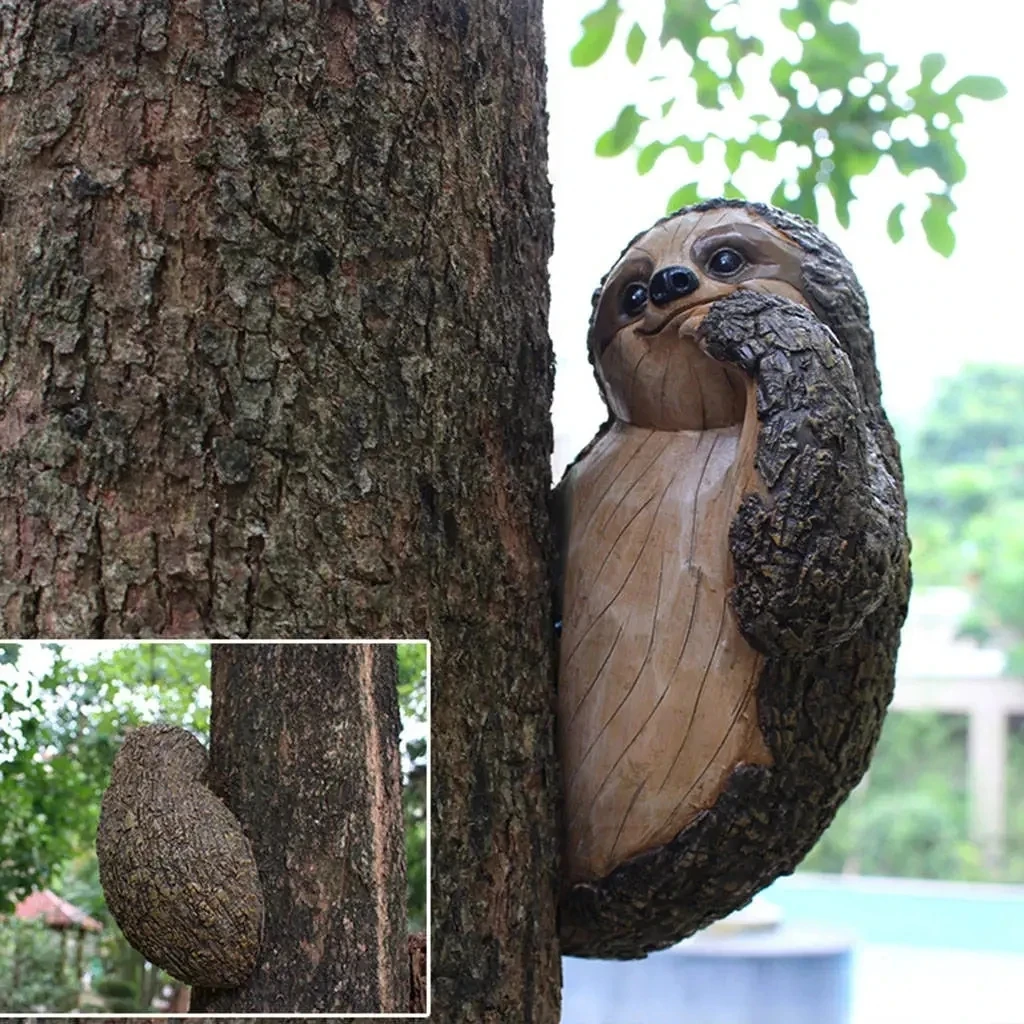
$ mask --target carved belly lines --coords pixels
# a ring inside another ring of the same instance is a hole
[[[752,468],[757,419],[750,407],[745,424],[699,431],[655,431],[617,422],[572,473],[559,677],[559,738],[566,794],[566,861],[570,880],[598,879],[628,857],[669,841],[703,808],[711,805],[737,763],[771,763],[757,724],[756,687],[763,659],[741,638],[727,600],[731,574],[727,530],[742,494],[756,487]]]

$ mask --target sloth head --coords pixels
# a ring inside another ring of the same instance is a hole
[[[159,724],[141,726],[128,732],[113,765],[112,782],[135,781],[142,778],[171,774],[199,782],[204,777],[207,767],[207,753],[199,740],[182,728]]]
[[[840,251],[809,221],[765,205],[731,200],[713,200],[678,211],[633,239],[595,293],[588,345],[601,391],[613,415],[635,425],[667,430],[724,427],[743,420],[748,384],[738,369],[711,359],[695,345],[696,331],[712,303],[738,290],[769,291],[806,306],[831,329],[850,358],[866,405],[879,405],[880,391],[866,301],[854,273]]]

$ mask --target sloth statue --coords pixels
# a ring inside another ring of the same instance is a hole
[[[626,960],[672,944],[743,905],[805,856],[868,767],[893,690],[895,658],[910,589],[909,548],[898,447],[883,408],[865,297],[846,258],[810,221],[761,204],[717,199],[681,210],[634,238],[596,292],[587,345],[610,418],[566,473],[554,494],[560,632],[558,734],[565,800],[561,941],[564,954]]]

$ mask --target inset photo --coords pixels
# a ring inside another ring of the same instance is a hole
[[[9,1015],[238,1013],[423,1016],[429,1013],[429,646],[426,641],[222,642],[69,641],[0,643],[0,1012]]]

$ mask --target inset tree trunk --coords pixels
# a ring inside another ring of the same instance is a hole
[[[255,973],[238,989],[193,991],[191,1008],[200,1012],[402,1013],[410,997],[396,651],[394,645],[265,644],[261,645],[213,645],[210,784],[246,828],[259,869],[265,909],[262,951]]]

